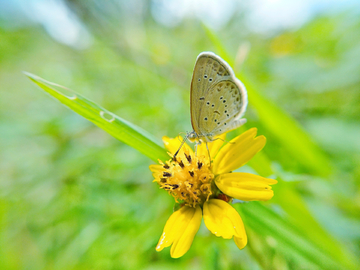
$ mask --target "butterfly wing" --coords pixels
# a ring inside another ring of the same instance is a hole
[[[209,52],[202,52],[197,58],[194,69],[193,74],[191,85],[190,103],[191,117],[191,121],[193,129],[197,134],[201,134],[201,131],[199,129],[199,122],[200,112],[205,103],[205,97],[214,84],[232,75],[233,77],[233,72],[228,64],[218,56],[213,53]]]
[[[206,135],[210,137],[221,134],[236,128],[245,123],[246,119],[240,119],[245,112],[247,104],[247,93],[244,86],[235,76],[230,66],[220,57],[210,52],[203,52],[198,57],[195,66],[191,86],[191,95],[190,99],[191,111],[191,119],[193,128],[196,133],[202,135]]]
[[[232,130],[240,126],[246,122],[246,119],[241,119],[241,118],[245,112],[247,104],[247,96],[245,87],[239,80],[234,77],[230,77],[230,78],[222,80],[212,86],[205,97],[204,104],[201,109],[198,122],[200,134],[207,135],[207,137],[215,136]]]

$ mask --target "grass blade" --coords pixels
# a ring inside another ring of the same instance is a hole
[[[27,72],[24,72],[26,76],[30,78],[33,82],[42,88],[46,92],[74,111],[90,121],[114,137],[134,148],[154,161],[160,159],[165,160],[170,159],[165,150],[161,145],[161,142],[144,130],[137,126],[119,117],[103,108],[86,98],[65,87],[59,85],[45,80],[37,76]]]

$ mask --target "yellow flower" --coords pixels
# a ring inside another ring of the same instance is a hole
[[[175,157],[165,162],[159,161],[160,165],[151,165],[150,168],[157,183],[172,196],[181,207],[171,215],[166,224],[162,235],[156,248],[157,252],[171,245],[170,253],[173,258],[178,258],[184,255],[189,249],[200,226],[202,217],[207,228],[215,235],[227,239],[233,238],[237,246],[241,249],[247,245],[247,237],[242,219],[238,213],[229,203],[234,198],[245,201],[261,200],[265,201],[273,198],[273,192],[270,185],[278,183],[277,181],[248,173],[231,172],[245,164],[258,152],[265,146],[266,140],[264,136],[256,137],[257,129],[252,128],[232,140],[221,148],[226,134],[221,135],[218,140],[208,143],[210,155],[213,160],[210,162],[208,152],[204,143],[199,146],[196,155],[186,143]],[[179,138],[171,139],[167,137],[162,138],[172,157],[179,147],[181,142]]]

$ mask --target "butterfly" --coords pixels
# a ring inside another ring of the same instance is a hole
[[[182,144],[187,140],[207,143],[214,141],[214,137],[237,128],[246,123],[246,118],[240,118],[244,115],[248,102],[246,89],[242,82],[236,78],[232,69],[222,58],[211,52],[202,52],[197,57],[192,77],[190,95],[190,101],[191,123],[194,131],[188,133]]]

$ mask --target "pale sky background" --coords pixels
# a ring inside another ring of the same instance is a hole
[[[280,30],[298,28],[316,15],[330,13],[339,13],[348,10],[360,15],[360,0],[354,0],[254,0],[248,1],[224,0],[151,0],[151,14],[158,23],[170,27],[175,27],[187,18],[196,18],[202,21],[209,27],[219,31],[223,28],[235,12],[242,12],[249,29],[266,35],[270,35]],[[5,27],[21,27],[30,23],[36,23],[42,25],[52,38],[59,42],[78,49],[88,48],[92,43],[92,36],[73,12],[67,8],[62,0],[0,0],[0,26]],[[143,1],[137,0],[131,4],[141,6]],[[119,5],[123,2],[119,0]]]

